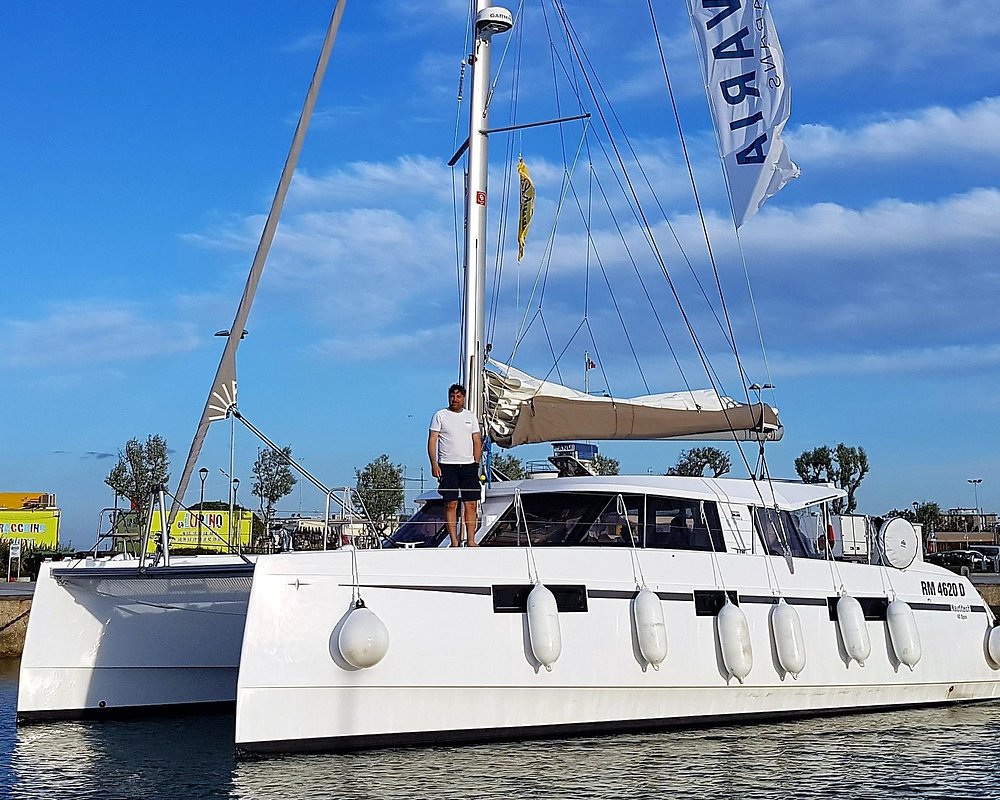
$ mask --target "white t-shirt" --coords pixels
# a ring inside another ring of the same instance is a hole
[[[435,413],[430,424],[430,431],[438,432],[439,436],[437,446],[439,464],[467,464],[474,463],[473,435],[481,432],[476,415],[466,409],[456,413],[446,408]]]

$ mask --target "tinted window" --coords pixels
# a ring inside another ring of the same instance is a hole
[[[609,498],[606,504],[576,544],[580,545],[641,547],[642,538],[640,524],[643,496],[616,495]]]
[[[785,555],[787,541],[787,552],[794,557],[817,558],[825,558],[825,552],[820,549],[826,542],[826,535],[822,521],[823,517],[817,506],[793,512],[780,511],[770,508],[754,508],[753,512],[755,527],[762,538],[769,553],[773,555]]]
[[[411,517],[398,528],[388,538],[389,546],[400,546],[407,544],[418,546],[437,546],[444,539],[447,534],[444,517],[444,503],[440,500],[433,500],[427,502]]]
[[[525,527],[530,534],[532,546],[572,545],[578,544],[601,514],[614,502],[614,495],[596,495],[576,493],[522,494],[523,518],[518,520],[517,503],[513,503],[480,544],[503,546],[527,546]]]
[[[691,550],[714,550],[721,553],[725,548],[716,503],[687,499],[657,497],[649,496],[647,502],[646,547]]]

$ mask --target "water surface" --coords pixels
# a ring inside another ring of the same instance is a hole
[[[830,800],[834,798],[1000,798],[1000,703],[686,731],[460,747],[393,749],[343,755],[312,755],[236,763],[233,753],[234,718],[230,715],[196,716],[147,721],[56,723],[15,728],[17,662],[0,661],[0,796],[21,799],[91,798],[95,800],[243,798],[286,800],[293,798],[360,798],[406,800],[422,798],[512,799],[517,798],[629,800],[633,798],[677,798]]]

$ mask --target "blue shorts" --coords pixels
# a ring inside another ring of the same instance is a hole
[[[445,501],[477,501],[480,497],[479,465],[475,463],[467,464],[440,464],[441,476],[439,483],[439,492]]]

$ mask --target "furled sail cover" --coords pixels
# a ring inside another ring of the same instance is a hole
[[[775,409],[764,403],[750,405],[740,404],[709,389],[650,395],[627,399],[593,396],[547,381],[537,379],[499,362],[491,361],[485,375],[487,429],[492,440],[504,448],[531,443],[573,440],[653,440],[657,439],[776,440],[781,438],[782,428]]]

